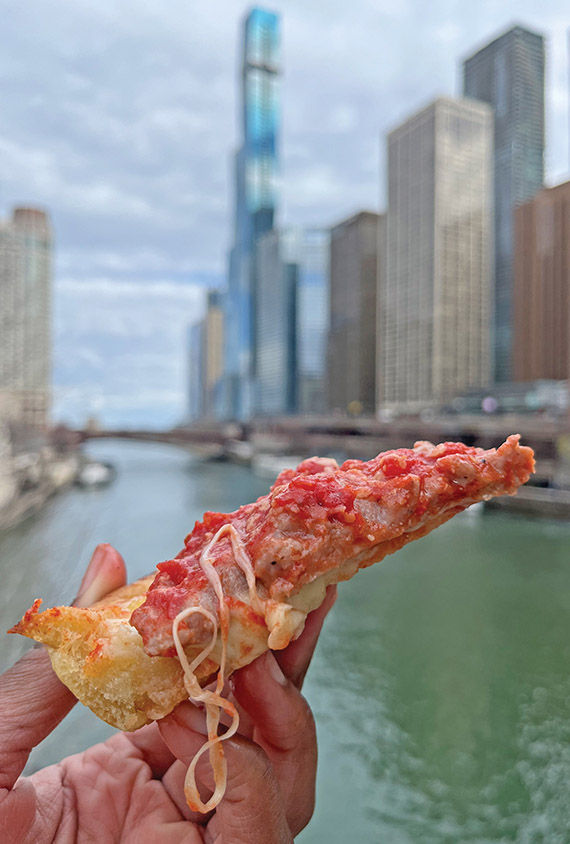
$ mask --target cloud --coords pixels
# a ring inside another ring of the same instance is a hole
[[[65,15],[55,15],[52,0],[33,0],[33,11],[15,4],[0,33],[0,81],[2,85],[2,122],[0,130],[0,175],[3,203],[37,202],[51,209],[63,268],[79,278],[96,271],[101,253],[119,255],[121,273],[141,273],[137,251],[160,255],[162,272],[225,273],[232,228],[233,179],[230,162],[237,143],[239,104],[237,65],[240,19],[245,9],[223,0],[214,6],[171,0],[166,11],[162,2],[78,0],[65,6]],[[550,50],[549,173],[561,173],[567,165],[565,5],[559,0],[538,11],[533,1],[450,5],[438,0],[427,8],[418,0],[356,0],[350,3],[292,0],[273,4],[283,17],[281,179],[285,222],[318,225],[343,214],[345,208],[382,206],[384,174],[378,168],[382,133],[435,94],[457,91],[458,59],[516,19],[547,32]],[[308,171],[318,174],[307,182]]]
[[[188,393],[187,327],[203,316],[205,291],[203,287],[164,280],[151,282],[119,281],[109,277],[82,281],[67,279],[57,283],[55,301],[55,386],[54,419],[81,425],[92,414],[112,428],[139,424],[154,427],[169,427],[184,419]]]
[[[184,299],[194,300],[203,298],[205,292],[195,286],[176,283],[169,280],[156,281],[152,283],[132,281],[116,280],[111,277],[102,277],[100,278],[93,278],[83,281],[72,278],[64,278],[57,283],[57,290],[60,295],[65,295],[94,297],[119,297],[124,296],[132,299],[138,296],[149,298],[156,297],[164,301],[171,299],[177,300]]]
[[[237,146],[240,109],[238,71],[241,18],[247,7],[225,0],[212,4],[157,0],[77,0],[58,5],[49,0],[12,4],[0,30],[0,199],[5,210],[16,204],[36,204],[50,209],[56,238],[57,328],[56,373],[69,373],[75,355],[91,371],[98,355],[113,367],[106,345],[124,338],[120,353],[128,357],[129,331],[138,355],[143,336],[158,345],[176,323],[177,344],[166,343],[180,397],[184,352],[181,325],[194,308],[192,295],[163,289],[164,302],[151,285],[217,286],[224,282],[233,226],[233,155]],[[460,92],[459,59],[517,20],[543,32],[548,36],[547,89],[547,173],[550,180],[566,178],[568,169],[566,3],[556,0],[540,8],[533,0],[452,4],[445,0],[425,4],[419,0],[312,0],[278,0],[270,5],[282,14],[282,122],[279,220],[286,224],[325,226],[361,208],[380,209],[385,205],[384,133],[435,95]],[[124,282],[135,285],[130,294],[120,287]]]

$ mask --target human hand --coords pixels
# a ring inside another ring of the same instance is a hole
[[[75,703],[75,698],[56,677],[44,650],[32,650],[0,678],[0,826],[4,842],[100,841],[173,842],[228,844],[282,844],[290,841],[307,823],[313,811],[317,753],[314,724],[310,710],[299,691],[326,614],[334,602],[336,590],[330,589],[322,606],[308,617],[303,635],[278,655],[268,653],[231,677],[235,700],[241,712],[240,733],[224,743],[228,767],[227,791],[216,811],[204,816],[189,811],[184,798],[183,784],[187,766],[204,740],[204,714],[186,702],[163,720],[130,734],[119,733],[105,742],[40,771],[28,778],[20,777],[31,750],[53,730]],[[105,544],[97,548],[82,583],[76,605],[87,606],[127,581],[124,562],[116,550]],[[208,765],[197,765],[198,783],[204,788],[212,787]]]

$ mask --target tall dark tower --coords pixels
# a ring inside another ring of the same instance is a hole
[[[225,367],[228,417],[246,421],[253,413],[256,352],[255,347],[255,317],[256,295],[255,245],[259,237],[273,228],[276,202],[277,145],[279,102],[278,85],[279,18],[275,13],[254,7],[245,18],[241,78],[241,121],[242,141],[235,158],[235,196],[234,241],[230,254],[228,288],[225,311],[226,339]]]
[[[464,96],[488,102],[494,109],[494,229],[495,237],[494,356],[494,377],[496,381],[508,381],[512,379],[513,278],[514,211],[517,206],[533,197],[543,185],[545,129],[544,106],[544,77],[545,53],[543,36],[519,26],[515,26],[464,61]]]

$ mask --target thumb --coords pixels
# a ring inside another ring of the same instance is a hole
[[[210,823],[214,840],[236,844],[292,844],[293,837],[287,821],[285,806],[277,779],[268,757],[259,745],[239,736],[235,736],[224,743],[228,768],[227,791]]]
[[[31,750],[43,740],[67,714],[77,700],[53,672],[48,654],[42,649],[34,649],[25,654],[14,666],[0,676],[0,788],[11,788],[24,768]],[[118,552],[109,545],[96,547],[81,586],[82,593],[75,603],[85,605],[84,595],[90,604],[124,583],[126,578],[124,562]]]
[[[208,840],[221,844],[291,844],[293,839],[287,820],[285,808],[278,781],[268,756],[262,748],[252,741],[237,735],[223,742],[227,766],[227,785],[225,793],[208,824]],[[160,732],[167,746],[187,768],[194,756],[206,740],[204,713],[185,701],[159,723]],[[204,758],[197,764],[197,783],[212,791],[215,786],[208,759]],[[179,779],[177,801],[181,804],[184,800],[182,793],[183,780]]]

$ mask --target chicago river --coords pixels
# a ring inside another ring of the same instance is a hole
[[[339,587],[339,598],[326,623],[304,690],[316,716],[320,753],[316,815],[297,840],[304,844],[355,841],[400,844],[470,841],[564,842],[570,825],[570,554],[570,525],[474,510],[467,512]],[[0,535],[3,580],[0,607],[4,630],[16,621],[36,596],[44,598],[46,606],[72,601],[94,545],[104,541],[114,544],[126,559],[130,580],[139,577],[182,548],[183,538],[206,509],[228,511],[266,492],[270,483],[242,465],[200,462],[181,449],[164,445],[104,441],[90,444],[89,454],[117,465],[118,477],[108,488],[88,491],[70,489],[53,499],[34,519]],[[28,770],[51,763],[111,734],[112,730],[79,705],[31,757]],[[5,668],[30,645],[17,637],[1,636],[0,663]]]

